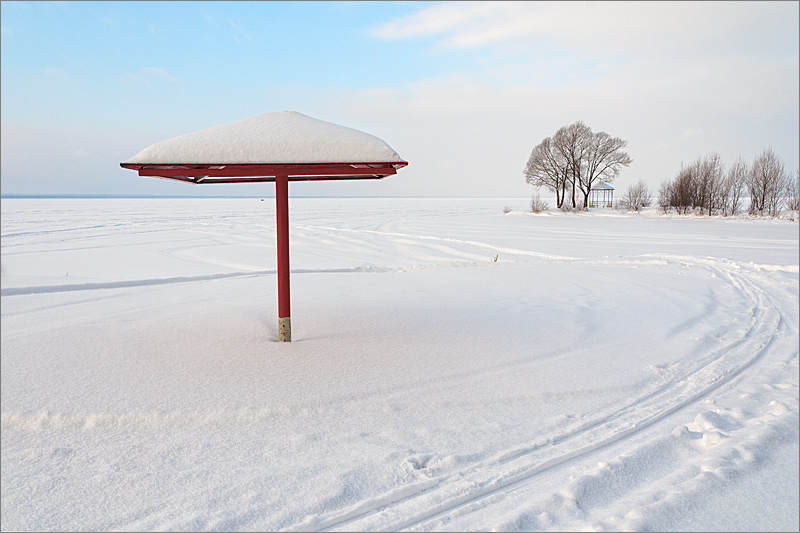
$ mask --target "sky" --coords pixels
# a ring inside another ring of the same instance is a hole
[[[642,180],[652,188],[675,176],[683,164],[716,151],[728,165],[740,157],[749,162],[770,146],[793,172],[800,167],[799,2],[182,2],[0,2],[0,7],[1,195],[271,196],[273,184],[194,185],[138,176],[118,165],[150,144],[182,134],[275,111],[294,110],[319,119],[365,131],[388,142],[410,165],[383,181],[292,183],[290,193],[297,196],[525,197],[533,194],[522,173],[532,148],[561,127],[580,120],[592,128],[625,139],[632,162],[613,183],[618,190]]]

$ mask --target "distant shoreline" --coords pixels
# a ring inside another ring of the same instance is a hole
[[[70,195],[41,195],[9,194],[0,196],[0,199],[258,199],[265,198],[275,199],[274,195],[238,196],[188,196],[160,195],[88,195],[84,194]],[[302,196],[298,195],[291,198],[328,199],[378,199],[382,198],[391,199],[484,199],[488,200],[497,199],[510,199],[518,197],[483,197],[437,196]],[[527,196],[518,198],[527,200]]]
[[[43,195],[30,194],[10,194],[0,196],[3,199],[167,199],[172,198],[176,199],[199,198],[199,199],[206,198],[212,199],[227,198],[235,199],[236,198],[246,199],[261,198],[266,198],[271,196],[191,196],[155,195],[106,195],[100,194],[96,195],[82,194]]]

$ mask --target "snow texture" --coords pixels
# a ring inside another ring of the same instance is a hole
[[[293,343],[277,342],[274,201],[255,199],[2,200],[2,472],[2,530],[457,531],[798,531],[798,509],[798,222],[787,220],[663,216],[653,211],[525,214],[526,199],[291,199]]]
[[[403,161],[397,153],[384,141],[372,135],[350,128],[323,121],[292,111],[284,111],[265,114],[175,137],[149,146],[124,163],[131,164],[246,164],[309,163],[386,163]]]

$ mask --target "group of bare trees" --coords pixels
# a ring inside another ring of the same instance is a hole
[[[683,165],[674,180],[662,182],[658,195],[658,205],[665,212],[673,209],[682,214],[688,213],[734,215],[742,212],[745,199],[749,199],[748,214],[778,216],[784,204],[789,210],[797,210],[800,203],[800,171],[787,175],[784,162],[768,147],[749,164],[741,157],[726,170],[719,154],[713,153],[699,158],[687,165]],[[533,149],[524,171],[526,182],[537,187],[543,187],[555,193],[557,209],[582,209],[588,206],[592,187],[599,179],[612,184],[622,168],[629,166],[633,159],[623,150],[628,142],[603,132],[594,133],[589,126],[579,121],[559,129],[552,137],[547,137]],[[645,184],[641,182],[629,188],[622,200],[626,209],[637,210],[650,204],[650,193]]]
[[[778,216],[784,202],[789,209],[796,209],[797,202],[792,200],[792,188],[797,189],[797,176],[787,175],[784,163],[771,148],[767,148],[749,165],[740,157],[726,172],[719,154],[713,153],[699,158],[687,165],[683,165],[675,178],[661,184],[658,199],[659,207],[665,212],[674,209],[680,214],[695,212],[702,214],[736,215],[742,211],[744,198],[749,198],[748,213],[761,215]]]
[[[587,206],[592,185],[601,179],[611,184],[617,176],[622,166],[628,166],[633,161],[623,150],[627,145],[627,141],[602,132],[594,133],[584,122],[578,121],[571,125],[560,128],[552,137],[547,137],[533,149],[524,172],[527,183],[553,191],[556,195],[557,208],[571,207],[577,209]]]
[[[674,180],[662,183],[659,192],[659,206],[665,211],[674,208],[680,215],[697,211],[701,214],[713,214],[720,213],[726,216],[737,214],[741,209],[741,204],[744,192],[747,170],[747,165],[741,158],[734,163],[726,173],[719,154],[713,153],[703,157],[699,157],[693,162],[687,165],[683,165]]]

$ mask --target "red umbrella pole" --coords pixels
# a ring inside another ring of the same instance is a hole
[[[290,278],[289,243],[289,218],[288,195],[288,175],[277,175],[276,181],[277,249],[278,304],[279,342],[291,342]]]

